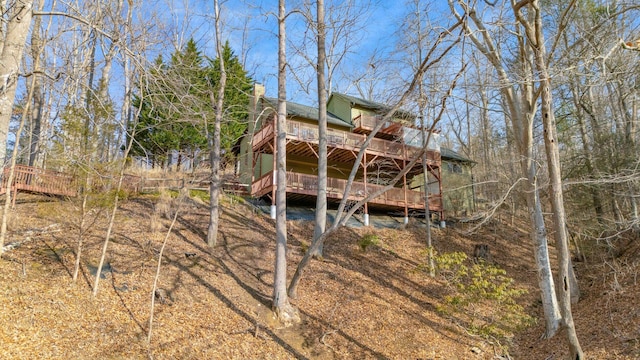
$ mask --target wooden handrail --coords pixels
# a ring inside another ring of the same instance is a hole
[[[10,185],[7,181],[9,176],[10,168],[6,166],[2,174],[2,180],[0,183],[0,193],[4,193],[8,190],[15,191],[26,191],[65,196],[76,196],[77,193],[75,183],[75,179],[72,175],[52,170],[48,170],[22,165],[16,165],[14,169],[14,178]]]
[[[400,159],[404,159],[409,160],[422,149],[416,147],[406,146],[401,143],[378,138],[373,138],[366,151],[371,154]],[[348,150],[358,151],[366,139],[366,135],[333,129],[327,129],[327,142],[329,146],[336,147]],[[288,121],[287,122],[287,139],[316,144],[318,143],[319,135],[318,128],[315,126],[296,121]],[[254,134],[253,141],[253,147],[254,151],[273,138],[275,129],[271,122],[264,125],[259,131]],[[426,155],[430,165],[439,165],[441,157],[438,151],[429,150]]]
[[[287,192],[302,194],[313,196],[317,194],[317,176],[292,172],[287,172]],[[393,188],[370,201],[370,203],[404,207],[405,205],[404,189],[400,188]],[[368,194],[382,189],[385,185],[379,185],[367,183],[365,193],[365,184],[362,182],[353,182],[351,192],[347,197],[351,200],[361,200]],[[273,170],[253,182],[251,195],[256,196],[261,196],[269,192],[273,189]],[[335,178],[327,178],[327,197],[338,199],[342,199],[347,180]],[[407,190],[407,198],[406,203],[407,207],[414,209],[424,209],[424,192]],[[429,194],[429,207],[431,211],[442,211],[442,197],[438,194]]]

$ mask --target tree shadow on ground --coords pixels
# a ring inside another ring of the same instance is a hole
[[[223,267],[225,274],[229,276],[254,299],[266,307],[270,309],[272,302],[271,296],[258,290],[253,286],[239,276],[226,262],[224,258],[219,258],[220,264]],[[267,286],[272,286],[272,283],[267,283],[257,274],[252,274],[251,270],[260,272],[265,271],[259,267],[249,267],[238,261],[228,249],[230,244],[228,240],[228,236],[223,236],[223,242],[221,245],[226,249],[226,254],[234,266],[239,266],[242,271],[253,276],[260,284]],[[352,344],[357,346],[365,352],[379,359],[388,359],[385,355],[374,350],[341,330],[337,330],[338,334],[347,340]],[[302,316],[320,323],[328,329],[332,325],[325,321],[299,309]]]
[[[205,280],[191,269],[183,265],[179,262],[173,262],[174,266],[184,273],[190,276],[200,285],[204,287],[219,300],[223,303],[231,310],[246,320],[250,323],[255,323],[256,318],[240,308],[219,289]],[[308,359],[303,355],[285,341],[273,331],[268,328],[264,328],[263,330],[271,339],[297,359]],[[264,304],[264,297],[257,294],[253,289],[242,282],[238,283],[255,299]],[[225,273],[232,276],[233,272],[229,269],[225,269]],[[224,263],[220,264],[225,268]]]
[[[392,302],[400,311],[409,315],[434,331],[453,341],[460,341],[440,329],[444,327],[453,333],[461,334],[460,330],[437,323],[422,314],[426,311],[435,314],[444,319],[431,301],[414,296],[413,293],[433,294],[442,293],[441,285],[435,280],[421,283],[412,280],[405,274],[410,271],[420,272],[418,263],[383,248],[375,246],[365,251],[353,251],[353,244],[349,250],[345,244],[338,244],[334,242],[325,247],[324,260],[333,264],[338,267],[350,272],[361,275],[367,280],[377,284],[380,288],[399,296],[406,301],[395,301],[389,296],[376,291],[374,287],[365,287],[361,290],[386,302]],[[342,238],[349,238],[353,239],[360,238],[360,234],[349,228],[343,228]],[[334,277],[334,281],[341,282],[346,289],[354,286],[341,278]],[[344,232],[351,234],[345,236]]]

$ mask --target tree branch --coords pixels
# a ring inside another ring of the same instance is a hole
[[[63,12],[54,11],[46,12],[37,11],[33,11],[32,14],[34,16],[61,16],[70,18],[88,26],[92,29],[104,36],[115,42],[118,42],[118,37],[108,33],[104,31],[96,25],[83,18],[82,17]]]

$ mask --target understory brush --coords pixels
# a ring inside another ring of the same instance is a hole
[[[437,307],[438,311],[471,333],[489,339],[494,339],[501,342],[510,339],[514,333],[533,323],[534,319],[525,312],[522,306],[515,301],[528,292],[524,289],[514,286],[514,280],[506,275],[506,271],[495,265],[482,261],[472,264],[465,253],[459,252],[436,254],[435,259],[438,274],[448,286],[449,293]]]

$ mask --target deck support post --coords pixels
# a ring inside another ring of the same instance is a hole
[[[443,195],[442,178],[442,168],[440,165],[437,169],[437,176],[439,189],[440,201],[442,208],[441,206],[439,214],[440,216],[440,225],[441,229],[446,227],[446,223],[444,219],[444,199]]]
[[[272,172],[272,191],[271,198],[272,202],[270,210],[270,215],[271,219],[276,220],[276,192],[278,184],[277,183],[277,162],[276,160],[277,156],[277,152],[281,149],[278,149],[277,144],[277,133],[278,131],[277,126],[274,126],[273,143],[273,162],[272,167],[273,165]]]
[[[363,158],[363,170],[364,194],[365,198],[368,194],[367,189],[367,158],[366,149]],[[368,204],[365,201],[364,208],[364,224],[365,226],[369,226]]]
[[[404,202],[404,225],[408,225],[408,205],[407,184],[407,180],[406,175],[407,174],[403,175],[403,182]],[[403,142],[403,152],[406,158],[407,153]],[[406,167],[406,160],[403,159],[403,168]]]
[[[270,209],[270,215],[271,219],[276,219],[276,197],[275,195],[277,187],[277,180],[276,182],[277,175],[277,171],[274,167],[272,179],[272,192],[271,201],[272,201]],[[275,157],[275,151],[274,153],[274,159]]]

